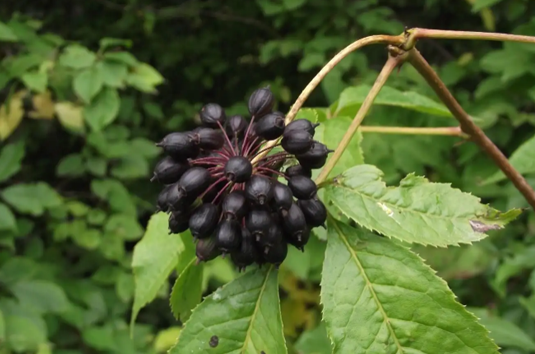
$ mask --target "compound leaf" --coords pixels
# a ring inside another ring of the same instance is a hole
[[[344,353],[426,354],[445,353],[472,354],[498,354],[498,348],[489,337],[488,332],[463,306],[456,301],[446,282],[435,275],[433,270],[424,264],[422,260],[408,249],[388,239],[373,234],[361,228],[354,228],[331,219],[328,222],[328,242],[322,278],[321,294],[327,331],[333,343],[333,354]]]
[[[520,214],[520,210],[514,209],[504,213],[498,211],[480,203],[481,199],[453,188],[448,184],[429,182],[426,178],[410,174],[400,181],[399,187],[387,187],[382,180],[383,172],[371,165],[359,165],[348,170],[334,179],[332,184],[327,187],[326,191],[328,203],[342,214],[368,229],[379,232],[389,237],[394,237],[406,242],[443,247],[477,241],[486,237],[485,232],[501,228]]]
[[[258,354],[262,352],[272,354],[283,354],[287,353],[282,327],[282,322],[279,303],[277,273],[273,266],[250,271],[219,289],[207,298],[194,310],[179,337],[176,346],[170,350],[169,354],[198,353],[228,354],[232,353],[249,354]]]

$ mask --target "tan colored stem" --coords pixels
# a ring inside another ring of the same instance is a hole
[[[365,46],[373,44],[384,44],[399,45],[403,44],[405,40],[404,36],[374,35],[357,40],[343,49],[332,58],[316,75],[303,90],[292,106],[286,117],[286,124],[290,123],[295,117],[297,113],[312,92],[320,83],[327,74],[344,58],[351,53]],[[269,141],[265,146],[265,152],[255,157],[252,162],[253,164],[257,162],[268,154],[272,147],[278,143],[280,139]]]
[[[470,40],[479,40],[502,41],[509,41],[535,44],[535,37],[531,36],[508,34],[503,33],[487,32],[457,31],[420,28],[413,28],[408,31],[408,38],[403,47],[404,49],[409,50],[413,48],[417,40],[423,38],[449,39]]]
[[[472,140],[492,158],[497,165],[523,195],[530,205],[535,209],[535,192],[520,173],[512,166],[504,155],[498,148],[472,120],[455,99],[436,73],[419,52],[414,48],[408,52],[408,60],[425,79],[442,101],[448,108],[459,122],[463,132],[469,135]]]
[[[388,78],[393,71],[403,59],[405,56],[389,56],[389,57],[378,76],[375,82],[362,104],[348,129],[332,156],[328,160],[321,172],[315,181],[317,185],[321,184],[325,180],[344,152],[361,123],[369,111],[375,99],[386,82]]]
[[[417,135],[429,135],[452,136],[459,136],[457,137],[469,138],[466,134],[461,131],[460,127],[433,127],[429,128],[417,127],[397,127],[375,126],[362,126],[358,129],[364,133],[396,134]]]

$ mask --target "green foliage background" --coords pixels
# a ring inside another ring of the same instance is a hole
[[[169,309],[169,296],[177,271],[162,287],[148,288],[144,298],[155,301],[133,305],[137,315],[131,338],[129,329],[134,293],[132,252],[153,212],[159,186],[147,182],[160,151],[152,144],[168,132],[193,126],[202,104],[215,101],[228,108],[228,113],[246,113],[245,100],[253,89],[269,84],[279,100],[278,110],[285,111],[323,64],[348,43],[371,34],[400,34],[405,26],[445,29],[506,32],[535,35],[535,3],[525,0],[474,0],[460,1],[420,0],[358,0],[154,1],[144,0],[44,1],[19,0],[0,3],[0,221],[0,353],[79,354],[94,353],[149,354],[166,352],[175,342],[189,309]],[[535,219],[532,210],[504,230],[492,232],[490,237],[471,246],[441,249],[413,247],[448,283],[461,302],[478,315],[506,354],[535,353]],[[535,46],[486,42],[422,40],[417,46],[469,113],[481,119],[477,122],[508,157],[524,143],[514,162],[535,187],[534,141],[535,109]],[[497,209],[528,206],[508,181],[504,181],[491,161],[471,143],[458,144],[456,138],[365,134],[361,145],[367,163],[376,165],[385,173],[384,180],[391,185],[412,172],[475,194]],[[287,343],[295,354],[331,353],[324,327],[320,324],[319,283],[325,243],[314,238],[305,254],[292,251],[281,269],[282,313]],[[306,103],[311,107],[329,107],[348,86],[370,85],[387,56],[384,47],[369,47],[346,58],[324,81]],[[452,120],[378,104],[364,125],[407,126],[453,126]],[[218,259],[204,266],[202,290],[205,296],[238,275],[226,261]],[[431,90],[407,64],[387,82],[391,88],[419,93],[436,100]],[[354,115],[354,109],[347,107],[339,115]]]

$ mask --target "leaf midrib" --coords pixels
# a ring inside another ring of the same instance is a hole
[[[332,223],[340,236],[340,238],[344,244],[347,248],[360,271],[366,283],[366,285],[369,289],[376,304],[384,319],[384,323],[385,323],[397,347],[399,353],[403,353],[404,352],[402,347],[391,325],[389,318],[386,313],[373,288],[372,284],[369,279],[356,253],[351,246],[347,240],[346,236],[336,222]]]
[[[240,351],[241,354],[244,354],[250,339],[252,329],[254,321],[256,317],[260,304],[260,302],[264,293],[267,283],[268,280],[272,270],[273,270],[273,266],[270,266],[270,267],[266,273],[265,278],[262,284],[257,301],[256,300],[255,308],[251,316],[251,318],[243,345]]]

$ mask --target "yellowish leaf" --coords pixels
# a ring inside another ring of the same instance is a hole
[[[64,127],[73,131],[80,132],[84,131],[84,123],[82,111],[83,107],[74,104],[70,102],[57,102],[54,107],[59,120]]]
[[[41,94],[34,95],[32,99],[33,105],[34,110],[28,113],[28,117],[35,119],[53,119],[55,111],[54,103],[50,91],[47,91]]]
[[[9,100],[0,107],[0,140],[4,140],[11,135],[13,131],[17,128],[21,121],[24,115],[23,102],[23,98],[27,91],[19,91],[12,96]],[[8,103],[9,107],[6,105]]]

